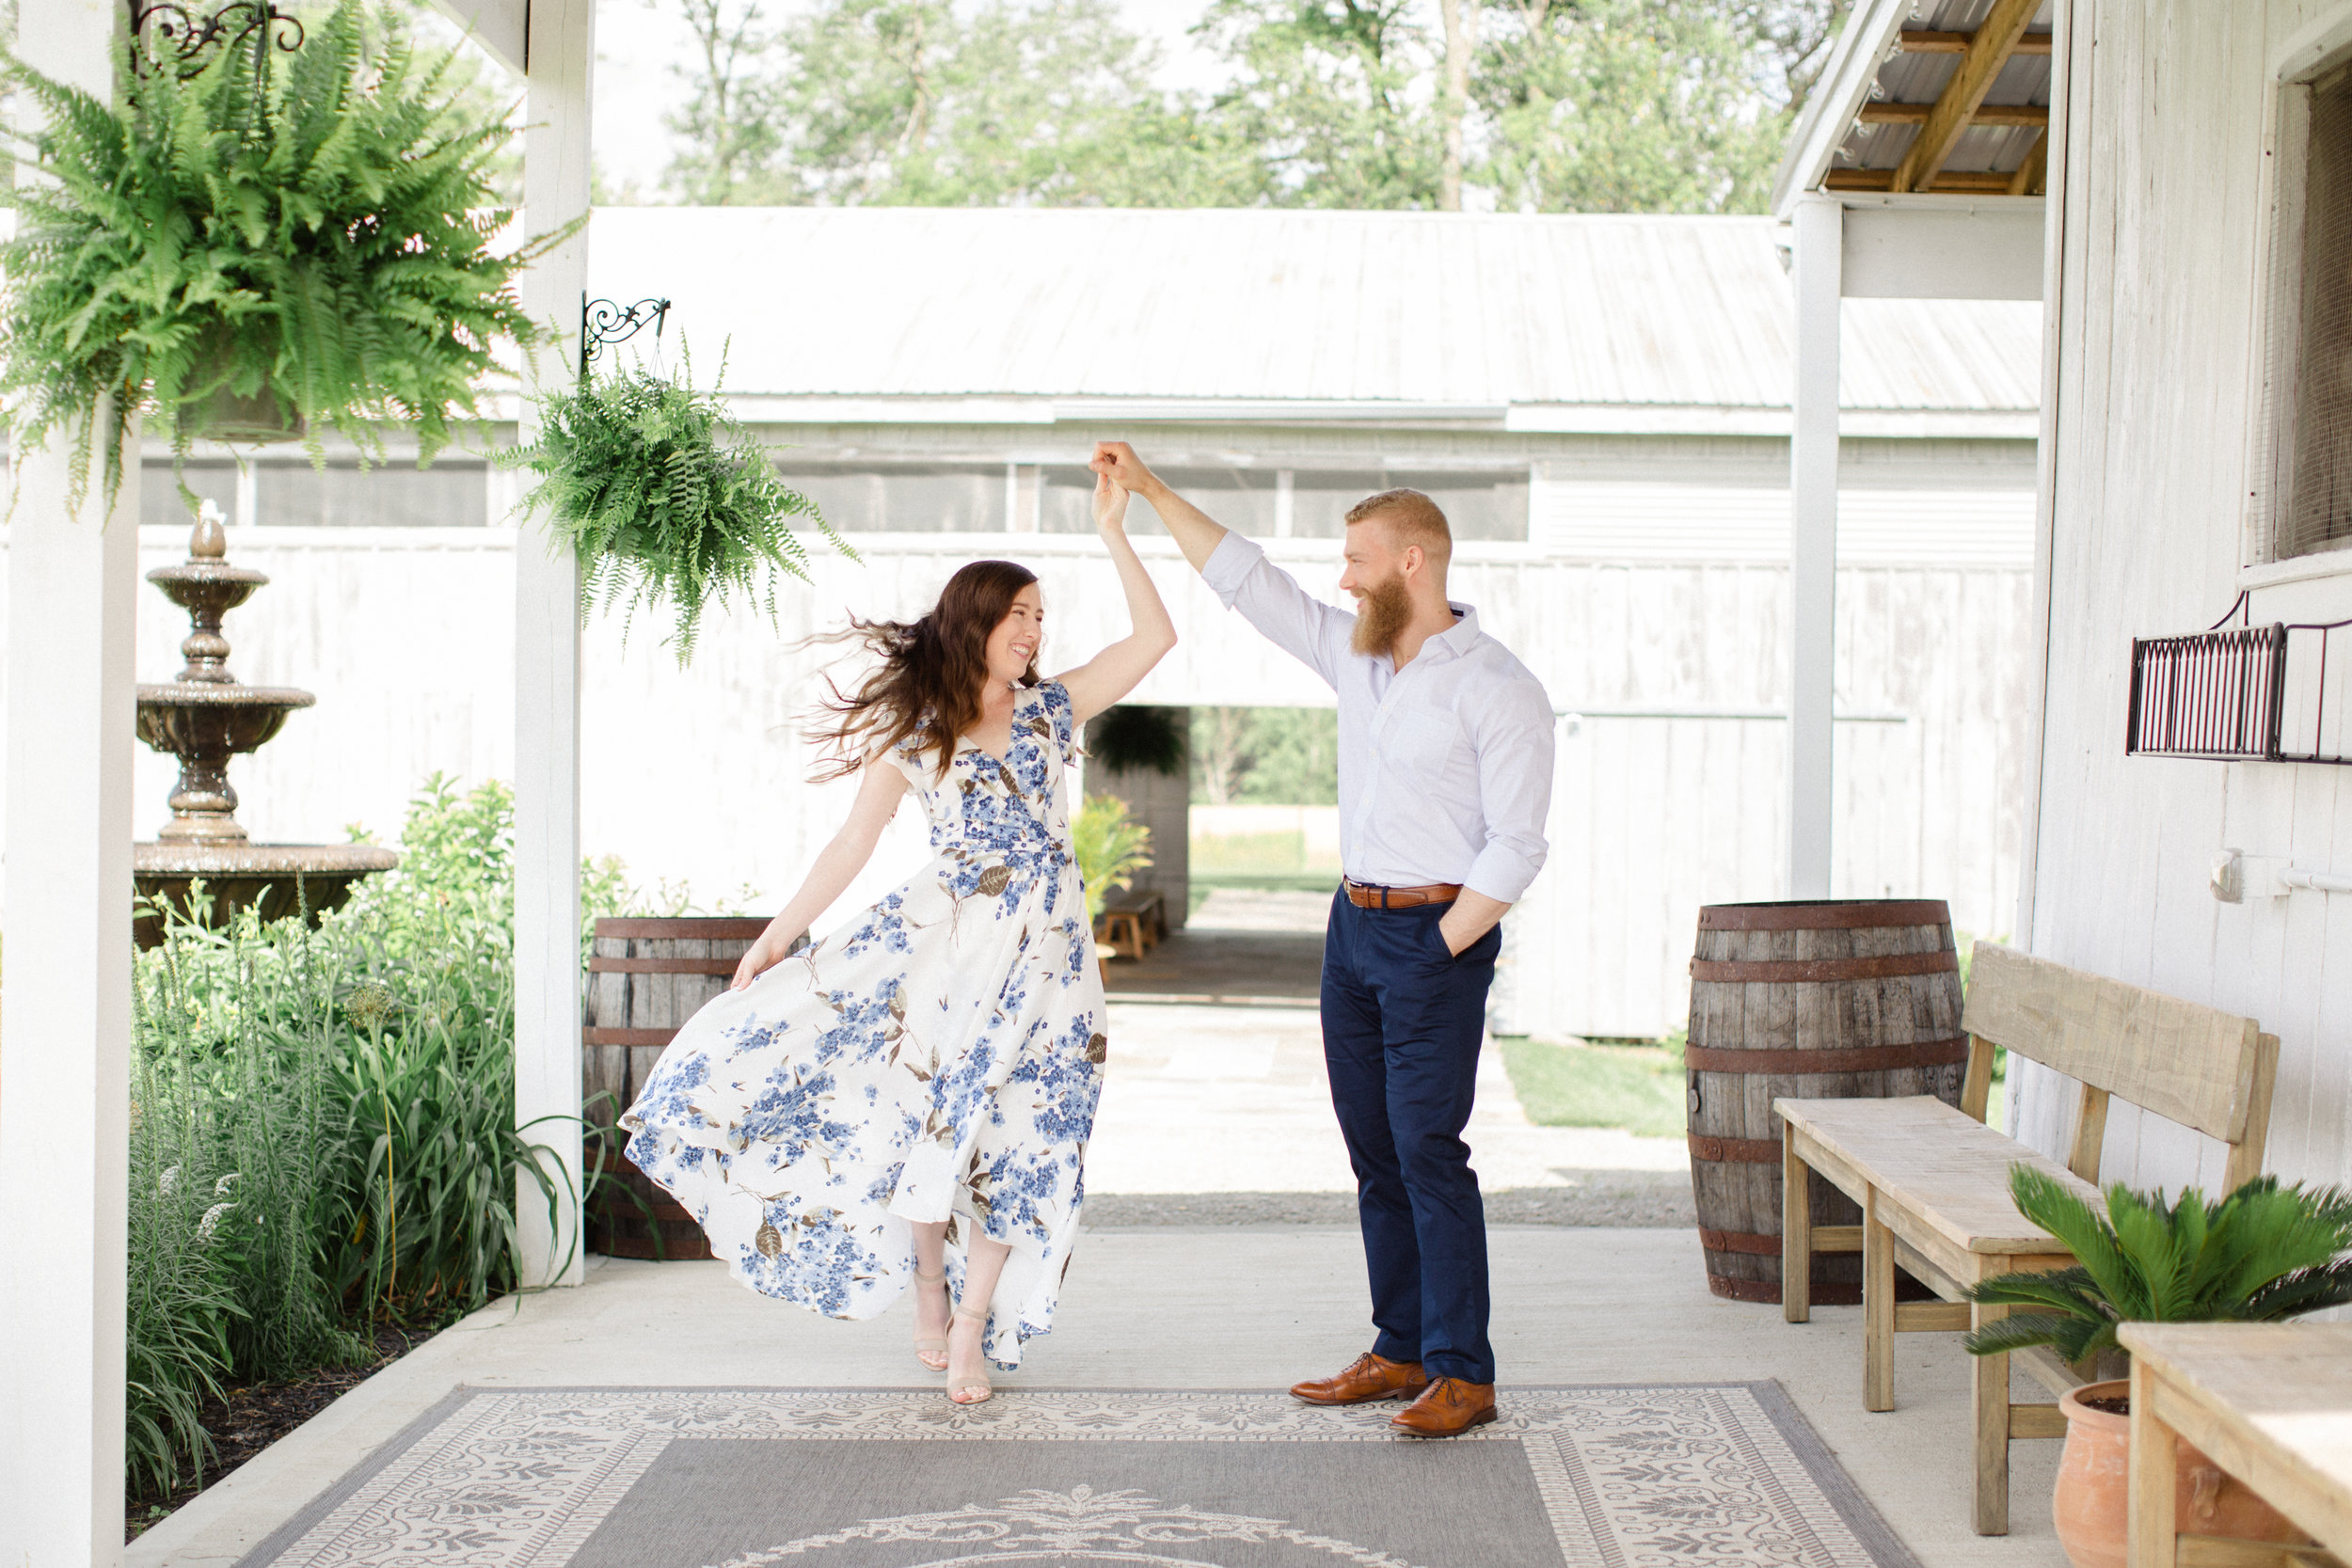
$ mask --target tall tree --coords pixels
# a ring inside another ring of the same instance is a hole
[[[1237,83],[1215,100],[1209,116],[1252,151],[1263,169],[1267,198],[1279,205],[1359,208],[1434,208],[1438,206],[1442,136],[1428,90],[1434,62],[1424,28],[1414,19],[1412,0],[1214,0],[1196,30],[1236,67]]]
[[[1439,0],[1444,41],[1444,83],[1441,100],[1442,134],[1439,205],[1442,210],[1462,211],[1462,196],[1465,124],[1469,109],[1469,87],[1477,43],[1478,0]]]
[[[703,204],[772,200],[776,191],[769,167],[779,147],[774,112],[775,79],[767,68],[780,40],[764,13],[766,0],[663,0],[675,8],[692,32],[696,47],[691,66],[672,68],[687,90],[683,101],[663,119],[682,148],[664,175],[663,189],[676,200]]]
[[[736,121],[699,112],[672,121],[694,150],[679,160],[666,190],[676,198],[900,205],[1219,205],[1250,199],[1257,172],[1245,151],[1150,83],[1156,61],[1149,43],[1122,27],[1109,0],[984,0],[976,10],[943,0],[824,0],[767,33],[742,9],[725,14],[734,31],[717,25],[722,5],[756,8],[757,0],[674,0],[700,9],[705,62],[695,106],[735,103]]]
[[[1501,206],[1529,211],[1757,211],[1766,198],[1789,121],[1787,85],[1797,67],[1786,52],[1804,40],[1793,33],[1780,44],[1763,24],[1835,9],[1830,0],[1513,0],[1482,59],[1476,93],[1493,129],[1483,178],[1496,187]]]

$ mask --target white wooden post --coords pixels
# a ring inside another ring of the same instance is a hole
[[[7,734],[6,1029],[0,1033],[0,1191],[7,1192],[8,1266],[0,1271],[0,1562],[113,1565],[122,1561],[132,810],[138,442],[126,442],[124,483],[110,517],[96,494],[70,509],[65,436],[16,455],[16,503],[9,539]],[[125,8],[116,0],[43,0],[21,8],[16,48],[27,65],[108,99]]]
[[[518,1123],[579,1115],[581,1101],[579,783],[580,662],[577,565],[568,551],[553,549],[542,526],[523,527],[516,547],[516,1109]],[[544,234],[585,214],[589,207],[591,78],[594,56],[594,0],[532,0],[528,16],[525,198],[527,231]],[[517,1185],[523,1284],[579,1284],[584,1276],[580,1220],[580,1137],[577,1123],[542,1121],[527,1134],[555,1152],[545,1167],[565,1186],[566,1196],[551,1227],[543,1196],[526,1176]],[[556,341],[526,373],[526,387],[575,376],[589,239],[585,230],[531,269],[521,284],[521,299],[532,319],[554,326]],[[524,439],[532,421],[525,401]]]
[[[1835,605],[1837,506],[1839,336],[1843,213],[1836,198],[1814,195],[1800,199],[1793,214],[1792,278],[1795,300],[1795,372],[1792,409],[1790,499],[1791,549],[1788,897],[1828,898],[1831,880]]]

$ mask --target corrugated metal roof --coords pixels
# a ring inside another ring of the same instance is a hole
[[[1901,104],[1921,118],[1933,107],[1961,67],[1959,49],[1988,19],[1995,0],[1860,0],[1849,16],[1818,83],[1791,132],[1772,195],[1773,210],[1786,215],[1794,198],[1843,174],[1846,189],[1876,188],[1859,171],[1895,171],[1920,134],[1920,124],[1883,119],[1866,121],[1863,116]],[[2019,172],[2043,138],[2042,125],[1983,123],[1964,127],[1938,169],[1943,190],[1965,189],[1985,197],[1992,174]],[[2048,110],[2051,95],[2054,0],[2042,0],[2017,51],[2005,59],[1981,100],[1981,107]]]
[[[750,396],[1130,398],[1471,406],[1590,404],[1785,408],[1791,382],[1791,295],[1767,217],[1547,216],[1247,210],[1171,211],[614,207],[596,212],[591,245],[591,292],[623,301],[664,294],[707,374],[727,341],[729,390]],[[1857,410],[2031,411],[2038,399],[2041,307],[2028,302],[1848,301],[1841,397]]]
[[[1961,65],[1959,55],[1896,52],[1878,68],[1875,103],[1932,105]],[[2036,127],[1981,125],[1964,129],[1943,168],[1954,172],[2017,169],[2043,134]],[[1987,106],[2049,106],[2052,57],[2020,52],[2004,62],[1982,100]],[[1839,148],[1838,165],[1843,167],[1895,168],[1919,132],[1915,125],[1856,123]],[[1984,21],[1994,0],[1942,0],[1915,11],[1912,26],[1932,32],[1973,33]],[[2050,6],[2042,6],[2028,32],[2046,35],[2050,28]]]

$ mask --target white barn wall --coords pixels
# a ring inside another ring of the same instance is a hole
[[[2352,777],[2342,768],[2128,758],[2123,754],[2131,637],[2203,629],[2237,597],[2255,296],[2263,127],[2270,57],[2298,29],[2344,8],[2312,0],[2218,7],[2180,0],[2075,0],[2058,25],[2072,36],[2063,184],[2048,687],[2031,914],[2033,950],[2061,961],[2255,1017],[2282,1041],[2269,1165],[2288,1177],[2337,1182],[2352,1177],[2352,903],[2307,892],[2268,903],[2220,905],[2206,891],[2209,859],[2224,847],[2285,856],[2307,869],[2352,870]],[[2205,1139],[2115,1105],[2105,1148],[2108,1176],[2145,1185],[2219,1181],[2220,1153]],[[2352,616],[2352,575],[2255,592],[2254,621]],[[2016,1100],[2021,1134],[2055,1153],[2068,1137],[2074,1096],[2049,1075],[2024,1071]]]

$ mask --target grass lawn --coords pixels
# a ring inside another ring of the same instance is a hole
[[[1621,1128],[1645,1136],[1678,1136],[1686,1132],[1686,1083],[1679,1039],[1652,1044],[1599,1044],[1579,1041],[1562,1043],[1521,1037],[1498,1037],[1514,1088],[1530,1119],[1539,1125]],[[2004,1128],[2005,1063],[1997,1058],[1985,1117],[1988,1126]]]
[[[1679,1044],[1604,1045],[1578,1042],[1560,1043],[1523,1037],[1500,1037],[1505,1063],[1515,1089],[1530,1118],[1539,1125],[1623,1128],[1642,1136],[1677,1136],[1686,1132],[1686,1087]]]

